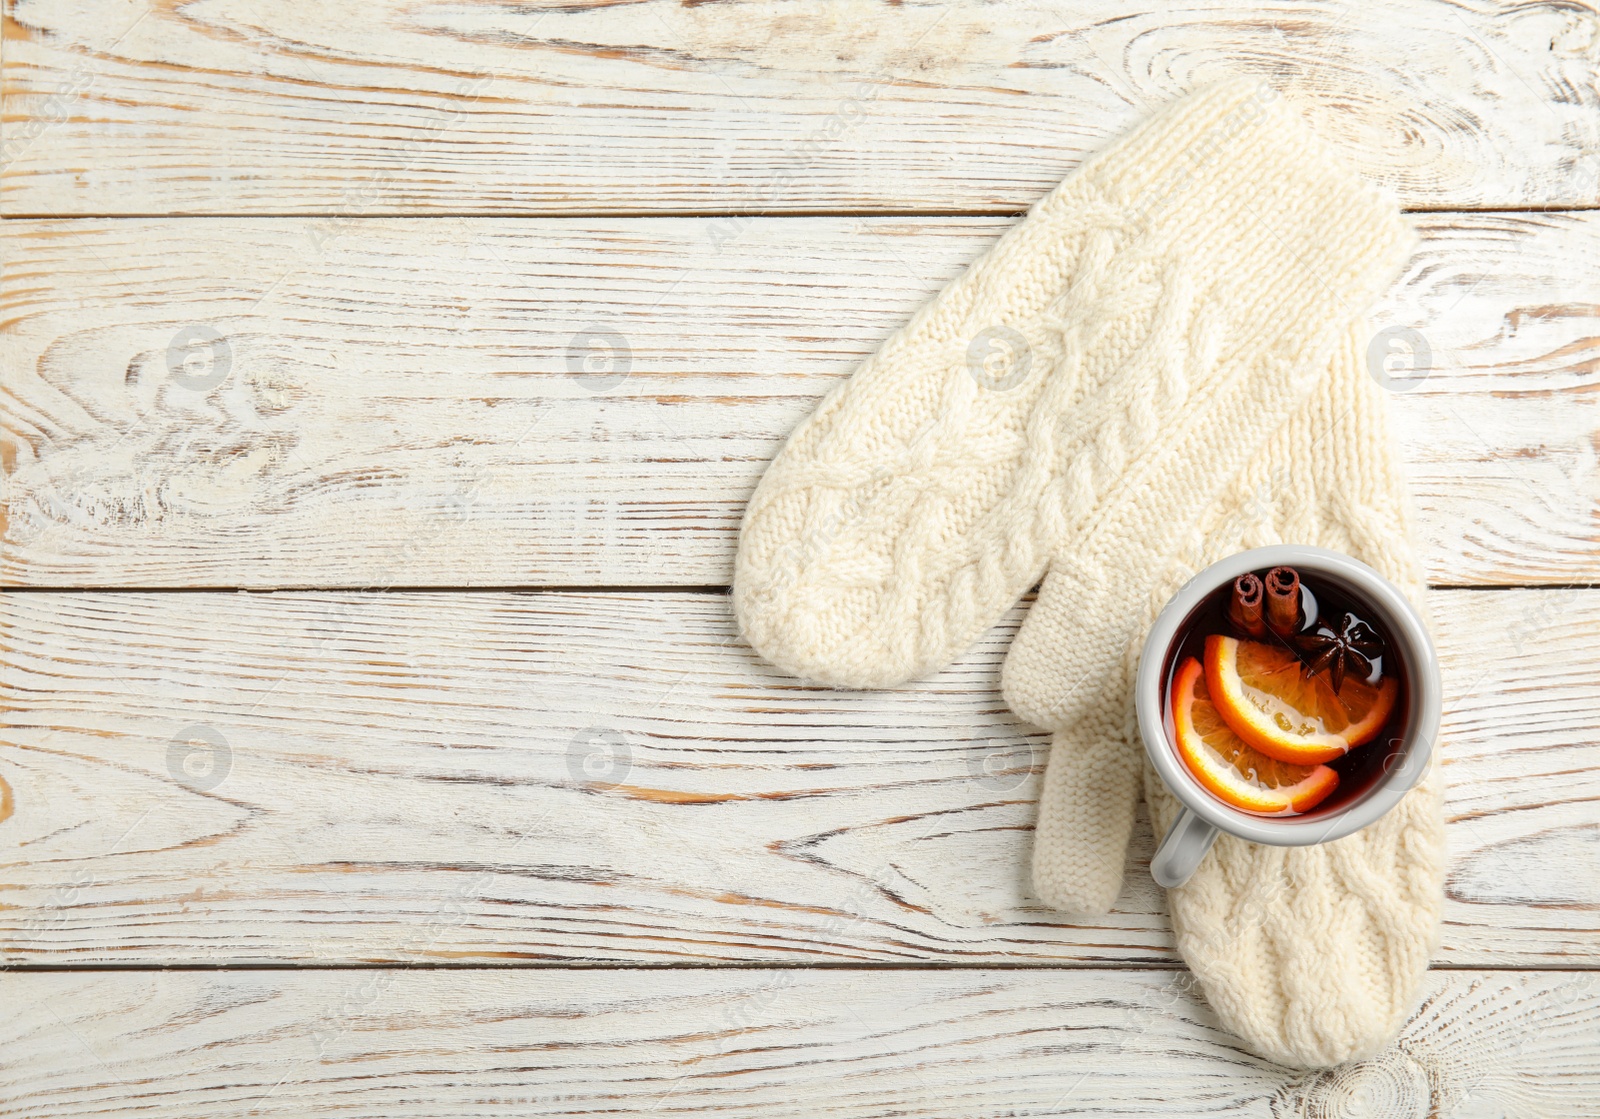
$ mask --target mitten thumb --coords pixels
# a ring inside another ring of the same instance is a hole
[[[1052,908],[1083,914],[1103,914],[1111,910],[1120,892],[1139,791],[1140,755],[1131,748],[1122,725],[1099,725],[1097,719],[1055,733],[1041,797],[1033,856],[1033,882],[1037,895]]]
[[[1002,672],[1002,692],[1010,708],[1028,722],[1055,731],[1040,803],[1033,858],[1034,892],[1055,908],[1080,913],[1108,913],[1120,892],[1140,782],[1142,751],[1131,701],[1145,623],[1154,618],[1163,592],[1174,590],[1184,577],[1175,565],[1168,579],[1118,577],[1093,559],[1054,564],[1007,656]]]

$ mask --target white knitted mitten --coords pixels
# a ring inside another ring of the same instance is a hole
[[[1317,846],[1279,849],[1222,835],[1188,883],[1167,893],[1178,946],[1223,1022],[1264,1057],[1295,1066],[1326,1066],[1369,1055],[1395,1036],[1414,1004],[1438,935],[1443,898],[1444,844],[1441,779],[1435,765],[1420,784],[1379,821],[1344,839]],[[1364,333],[1357,328],[1336,355],[1327,377],[1291,421],[1274,436],[1194,527],[1193,535],[1167,565],[1142,619],[1146,626],[1181,583],[1211,562],[1249,548],[1284,542],[1323,546],[1360,558],[1393,582],[1421,610],[1424,589],[1410,537],[1408,510],[1388,434],[1382,392],[1364,370]],[[1163,835],[1178,813],[1178,804],[1146,763],[1145,790],[1157,836]],[[1036,850],[1069,825],[1061,817],[1066,801],[1044,796]],[[1137,735],[1130,711],[1126,734]]]
[[[1392,205],[1342,165],[1269,86],[1239,80],[1190,95],[1080,167],[825,398],[768,468],[744,515],[733,601],[745,636],[772,663],[807,679],[855,687],[887,686],[937,670],[968,646],[1055,562],[1088,581],[1103,577],[1103,556],[1062,554],[1093,519],[1130,518],[1133,550],[1152,549],[1201,509],[1303,397],[1337,331],[1384,289],[1410,248],[1410,236]],[[1024,716],[1052,727],[1075,681],[1017,682]]]

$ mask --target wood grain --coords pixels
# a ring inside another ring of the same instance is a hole
[[[439,220],[193,219],[11,222],[0,340],[9,514],[0,577],[16,586],[720,585],[729,580],[739,514],[765,463],[817,399],[1005,228],[1002,219],[791,218],[758,220],[724,243],[706,219]],[[1422,331],[1432,373],[1391,401],[1433,581],[1444,584],[1561,583],[1600,579],[1600,393],[1600,215],[1452,215],[1422,218],[1423,246],[1374,323]]]
[[[156,1117],[337,1115],[359,1117],[643,1114],[827,1117],[1001,1115],[1217,1116],[1322,1119],[1431,1116],[1590,1117],[1600,1115],[1600,985],[1593,975],[1434,973],[1413,1019],[1393,1044],[1374,1058],[1327,1072],[1295,1072],[1249,1057],[1218,1024],[1185,971],[480,971],[35,974],[6,979],[15,1010],[0,1020],[0,1116],[60,1119],[131,1112]]]
[[[1180,92],[1231,73],[1259,74],[1292,93],[1359,166],[1416,206],[1594,205],[1600,199],[1599,18],[1586,4],[1405,0],[1378,8],[1295,0],[1270,4],[1078,2],[1065,9],[1014,0],[976,5],[819,0],[784,3],[472,4],[329,0],[309,7],[243,0],[146,6],[131,0],[10,0],[5,33],[5,163],[0,192],[6,214],[719,212],[733,228],[750,215],[795,210],[1022,209],[1092,151]]]
[[[0,606],[0,1116],[678,1114],[1600,1117],[1600,693],[1595,686],[1600,579],[1600,215],[1532,210],[1600,206],[1600,16],[1583,3],[1402,0],[1379,9],[1301,0],[1266,5],[790,0],[580,2],[0,0],[0,473],[0,583],[10,588],[380,588],[390,592],[16,591]],[[1446,671],[1450,871],[1440,964],[1410,1025],[1378,1058],[1322,1074],[1276,1069],[1240,1050],[1179,969],[1141,818],[1115,913],[1071,922],[1030,896],[1026,865],[1047,739],[1011,718],[995,689],[1018,609],[936,679],[877,695],[808,689],[755,661],[733,630],[723,597],[740,511],[765,462],[814,401],[1078,161],[1182,90],[1242,70],[1283,88],[1347,156],[1421,214],[1422,248],[1374,321],[1427,348],[1427,375],[1397,386],[1392,407],[1435,584],[1554,584],[1539,590],[1440,590],[1433,604]]]
[[[948,670],[917,686],[871,694],[808,688],[759,663],[735,635],[723,595],[668,593],[77,593],[6,594],[2,690],[8,717],[0,773],[14,791],[15,812],[5,823],[0,943],[9,964],[435,961],[1143,963],[1175,960],[1161,897],[1146,871],[1152,840],[1141,823],[1116,912],[1074,921],[1036,902],[1026,881],[1035,801],[1049,741],[1013,720],[994,689],[1018,611]],[[1434,605],[1446,669],[1450,871],[1441,961],[1458,966],[1600,966],[1600,695],[1594,687],[1600,591],[1436,591]]]

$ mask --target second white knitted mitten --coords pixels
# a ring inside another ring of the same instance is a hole
[[[1221,836],[1188,883],[1166,892],[1178,946],[1224,1024],[1262,1055],[1288,1065],[1322,1067],[1373,1054],[1395,1035],[1414,1006],[1437,940],[1442,912],[1445,844],[1440,773],[1436,762],[1422,783],[1380,820],[1347,838],[1311,847],[1277,848]],[[1408,508],[1388,435],[1383,394],[1364,369],[1364,334],[1357,330],[1337,353],[1326,378],[1309,400],[1251,461],[1220,500],[1196,522],[1194,536],[1166,566],[1146,612],[1149,620],[1181,583],[1211,562],[1249,548],[1286,542],[1323,546],[1358,558],[1381,572],[1421,609],[1424,589],[1410,536]],[[1073,842],[1066,801],[1057,788],[1043,795],[1036,844],[1036,887],[1052,842]],[[1178,804],[1146,763],[1144,787],[1157,837],[1177,816]]]

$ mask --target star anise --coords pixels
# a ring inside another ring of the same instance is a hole
[[[1292,640],[1301,655],[1308,675],[1328,669],[1336,695],[1340,691],[1347,671],[1363,679],[1370,677],[1373,667],[1372,661],[1383,654],[1383,643],[1369,624],[1346,612],[1337,631],[1324,622],[1313,631],[1296,635]]]

